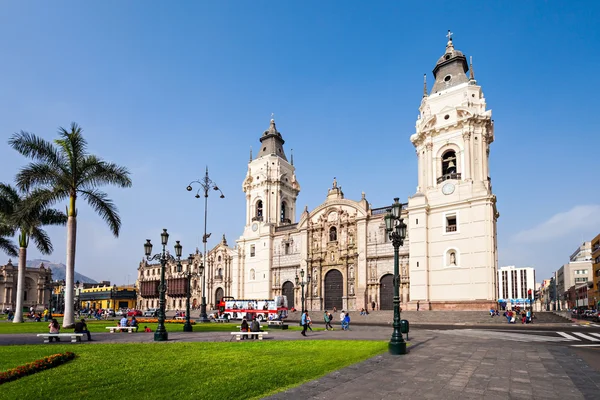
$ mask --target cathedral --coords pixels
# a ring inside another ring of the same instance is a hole
[[[207,253],[205,271],[207,304],[212,305],[225,295],[241,299],[269,299],[279,295],[287,296],[289,308],[301,308],[302,291],[309,310],[339,309],[358,310],[375,304],[377,309],[391,310],[393,306],[393,247],[385,229],[384,217],[392,204],[374,209],[363,194],[360,200],[346,199],[340,185],[334,180],[324,196],[324,202],[313,210],[304,209],[298,214],[296,202],[301,189],[293,161],[286,156],[283,137],[272,118],[269,128],[260,136],[260,149],[254,158],[251,153],[242,189],[246,197],[246,216],[243,232],[232,248],[225,239]],[[439,309],[488,309],[496,304],[497,249],[496,234],[497,209],[488,167],[490,146],[494,139],[493,121],[481,88],[475,79],[473,69],[462,52],[455,50],[450,32],[445,51],[433,68],[434,83],[430,92],[425,83],[414,134],[409,138],[415,148],[418,167],[417,189],[402,206],[402,217],[407,227],[407,236],[400,250],[400,301],[404,309],[434,310]],[[159,265],[149,265],[143,260],[138,269],[141,308],[158,307]],[[185,291],[169,289],[183,286],[177,277],[175,265],[167,265],[167,309],[183,308]],[[193,306],[197,306],[201,297],[200,278],[192,281]],[[183,266],[197,272],[203,256],[196,252],[193,264]]]

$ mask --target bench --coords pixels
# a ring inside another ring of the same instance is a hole
[[[256,335],[258,336],[258,340],[263,340],[263,335],[267,335],[269,333],[267,332],[231,332],[231,335],[236,335],[236,340],[241,340],[241,337],[244,336],[248,337],[250,335]]]
[[[71,337],[71,342],[81,342],[81,339],[83,335],[82,333],[61,333],[57,334],[53,333],[47,333],[43,334],[37,334],[38,337],[43,337],[44,339],[44,343],[49,343],[51,338]]]
[[[106,329],[108,329],[110,333],[114,333],[116,331],[120,331],[127,330],[129,334],[130,333],[133,333],[131,332],[137,331],[138,328],[136,327],[125,327],[117,326],[114,326],[110,327],[106,327]]]
[[[288,329],[289,326],[282,321],[278,320],[273,320],[275,321],[268,321],[268,326],[269,326],[275,329],[281,329],[283,330]]]
[[[215,319],[213,320],[217,323],[224,323],[229,322],[229,320],[224,318],[217,318],[219,319]]]

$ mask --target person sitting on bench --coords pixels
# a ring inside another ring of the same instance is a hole
[[[129,324],[129,326],[135,328],[136,333],[137,332],[139,327],[138,322],[135,317],[136,316],[133,316]]]
[[[60,332],[60,326],[57,320],[56,319],[52,319],[49,325],[49,333],[52,334],[59,334]],[[52,342],[54,338],[56,341],[60,341],[60,338],[58,337],[49,337],[49,342]]]
[[[76,323],[74,329],[74,333],[86,333],[88,341],[92,341],[91,335],[89,331],[86,323],[84,318],[83,318],[78,322]]]

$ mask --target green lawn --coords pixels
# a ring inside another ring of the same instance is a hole
[[[141,395],[144,399],[187,398],[202,399],[253,399],[263,397],[320,377],[330,372],[361,361],[386,351],[388,344],[382,341],[267,341],[248,343],[205,343],[100,344],[85,346],[55,345],[51,347],[35,345],[2,347],[0,371],[59,352],[74,351],[78,357],[64,365],[13,381],[2,385],[2,399],[44,398],[61,399],[81,398],[90,399],[114,398],[121,394]]]
[[[0,334],[33,333],[44,333],[48,332],[48,326],[49,322],[28,322],[20,323],[20,324],[8,322],[0,323]],[[193,332],[231,332],[239,330],[237,327],[242,322],[236,322],[232,323],[202,323],[193,325]],[[109,326],[116,326],[118,321],[106,321],[86,320],[90,332],[109,332],[105,328]],[[179,332],[183,331],[183,324],[167,323],[165,325],[168,332]],[[157,327],[157,323],[140,323],[140,330],[143,330],[144,326],[149,326],[154,333]],[[296,324],[290,322],[288,330],[301,330],[302,328]],[[261,325],[262,330],[270,330],[266,323]],[[61,332],[67,333],[73,331],[61,327]],[[323,328],[319,328],[313,327],[313,330],[323,330]],[[57,320],[62,324],[62,318]]]

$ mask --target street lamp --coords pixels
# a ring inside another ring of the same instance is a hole
[[[118,288],[116,284],[115,283],[111,289],[111,300],[113,308],[114,311],[116,316],[116,300],[118,292]]]
[[[305,281],[303,280],[304,276],[304,269],[300,270],[300,276],[302,279],[302,282],[296,273],[295,280],[296,286],[300,285],[301,287],[301,296],[302,312],[303,314],[306,310],[305,299],[304,290],[304,286],[309,284],[311,280],[311,278],[310,274],[307,274],[307,280]]]
[[[397,355],[406,354],[406,344],[403,339],[400,329],[399,290],[399,248],[403,243],[406,236],[406,225],[401,217],[401,210],[402,206],[399,202],[399,198],[395,198],[391,209],[391,213],[385,215],[386,230],[389,234],[389,238],[392,242],[394,249],[394,279],[393,277],[394,293],[393,304],[394,306],[393,333],[388,347],[391,354]]]
[[[149,261],[159,260],[161,265],[161,276],[159,288],[159,301],[158,322],[158,326],[154,336],[154,341],[165,341],[169,338],[164,324],[165,318],[165,294],[166,290],[165,277],[165,269],[167,261],[175,261],[179,262],[182,252],[182,247],[179,241],[177,241],[174,247],[176,256],[176,259],[166,251],[169,235],[167,229],[163,229],[161,236],[162,252],[151,256],[153,246],[150,239],[147,239],[144,248],[146,259]]]
[[[177,271],[179,275],[187,279],[186,300],[186,321],[183,328],[183,332],[192,332],[193,328],[190,321],[190,308],[191,286],[191,277],[203,276],[204,267],[201,263],[200,268],[200,273],[192,272],[191,268],[194,260],[193,254],[190,254],[188,258],[188,267],[187,271],[182,271],[182,266],[180,262],[178,262],[177,267]]]
[[[46,276],[45,279],[44,286],[44,290],[49,290],[48,307],[48,317],[51,321],[52,317],[52,301],[53,295],[52,290],[53,286],[48,276]]]
[[[225,196],[216,184],[209,178],[208,171],[208,167],[206,167],[205,177],[200,180],[193,181],[186,187],[187,191],[193,191],[192,184],[197,183],[201,186],[198,190],[195,196],[196,198],[200,198],[200,190],[204,191],[205,204],[204,215],[204,226],[203,245],[204,246],[202,267],[206,265],[207,244],[207,240],[211,233],[207,234],[207,200],[210,189],[220,192],[220,198],[224,198]],[[199,321],[202,322],[209,322],[206,311],[205,279],[205,275],[203,273],[202,280],[202,299],[200,316]]]

